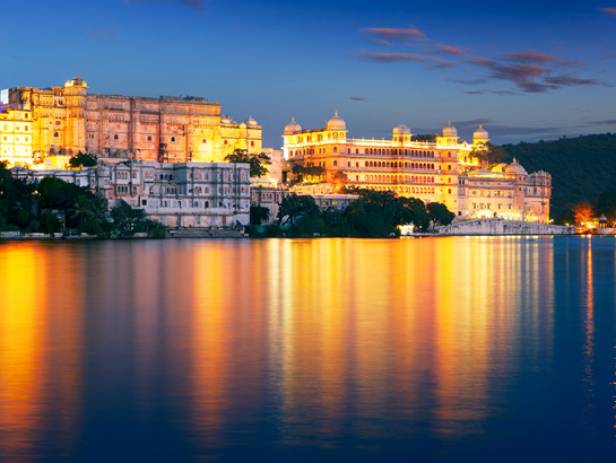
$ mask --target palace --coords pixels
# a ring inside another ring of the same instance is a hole
[[[166,97],[152,98],[89,94],[87,82],[79,78],[74,78],[59,86],[43,89],[32,87],[18,87],[0,91],[0,161],[8,161],[10,165],[39,165],[50,156],[74,155],[80,152],[87,152],[104,157],[167,162],[223,162],[226,155],[237,149],[258,153],[262,151],[262,128],[251,116],[244,122],[238,123],[221,114],[221,104],[209,102],[200,97]]]
[[[515,160],[509,164],[489,164],[480,157],[486,151],[490,140],[488,132],[482,127],[476,130],[471,144],[460,139],[456,128],[449,124],[434,140],[424,141],[416,139],[405,124],[394,127],[391,140],[349,138],[345,121],[336,113],[327,123],[325,128],[304,131],[294,117],[284,130],[284,157],[290,163],[305,166],[319,166],[324,169],[326,184],[296,185],[296,191],[306,193],[334,191],[338,185],[394,192],[401,196],[418,198],[426,202],[442,202],[460,218],[496,218],[545,223],[550,220],[551,176],[545,172],[529,173]]]

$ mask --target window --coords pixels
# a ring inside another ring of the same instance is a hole
[[[175,137],[171,137],[171,142],[174,143],[175,143],[176,139]]]
[[[141,203],[143,207],[144,206],[147,206],[147,201],[146,199],[142,199]]]
[[[147,141],[152,141],[152,136],[147,136]]]
[[[120,137],[116,134],[114,134],[114,140],[118,140],[119,138]]]

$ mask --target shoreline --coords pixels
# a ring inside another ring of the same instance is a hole
[[[583,237],[616,238],[615,234],[585,233],[576,233],[562,234],[552,233],[504,234],[443,234],[435,233],[393,236],[388,237],[362,236],[261,236],[251,237],[247,235],[233,234],[222,234],[210,233],[208,234],[192,234],[173,236],[162,238],[153,238],[145,236],[139,236],[115,238],[101,238],[94,236],[30,236],[26,235],[0,236],[0,243],[7,242],[22,242],[29,241],[52,242],[113,241],[138,241],[153,240],[157,241],[174,240],[255,240],[278,239],[367,239],[382,240],[439,238],[462,237],[471,238],[475,237],[494,238],[509,237],[513,238],[530,237]]]

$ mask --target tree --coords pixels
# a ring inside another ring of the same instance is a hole
[[[484,149],[476,149],[472,151],[472,155],[478,158],[485,163],[490,164],[495,164],[507,162],[508,158],[508,154],[502,147],[487,143]]]
[[[334,190],[335,192],[339,192],[344,191],[345,187],[348,182],[348,178],[346,174],[344,172],[340,171],[336,171],[333,176],[332,175],[331,181],[334,185]]]
[[[67,211],[74,205],[79,195],[83,194],[84,190],[76,185],[67,183],[62,180],[55,177],[46,177],[41,180],[36,188],[39,194],[41,207],[56,210]]]
[[[437,225],[444,226],[448,225],[452,222],[455,217],[455,214],[449,211],[445,205],[441,203],[429,203],[426,207],[427,214],[430,221],[433,225]]]
[[[247,150],[236,149],[234,152],[225,157],[226,162],[249,164],[250,168],[250,177],[262,177],[268,173],[267,165],[271,164],[271,159],[266,153],[253,154],[249,154]]]
[[[109,226],[105,215],[107,210],[107,201],[89,192],[84,192],[84,194],[80,195],[71,209],[69,210],[68,221],[69,228],[75,228],[81,233],[85,233],[98,236],[104,236],[108,230]]]
[[[119,200],[116,206],[111,209],[111,217],[113,222],[112,233],[115,236],[124,238],[132,236],[136,233],[140,233],[147,232],[147,220],[145,212],[143,209],[134,209],[129,204],[122,200]]]
[[[417,227],[426,228],[429,223],[423,201],[413,198],[399,198],[391,191],[354,190],[360,197],[349,205],[345,212],[345,216],[353,233],[360,236],[389,236],[398,234],[400,225],[414,223]]]
[[[18,229],[24,230],[32,228],[32,224],[36,219],[36,203],[33,196],[34,186],[23,181],[13,178],[5,163],[0,163],[0,228],[9,230]]]
[[[57,233],[62,232],[62,223],[56,214],[49,210],[46,209],[41,212],[40,219],[40,231],[53,237]]]
[[[616,191],[609,191],[601,194],[598,199],[596,205],[596,210],[598,214],[605,215],[607,219],[611,222],[616,221]]]
[[[297,163],[293,163],[291,170],[294,177],[293,183],[318,183],[322,181],[325,170],[322,166],[304,166]]]
[[[570,212],[578,202],[585,201],[595,203],[603,192],[613,190],[616,176],[616,134],[598,134],[572,138],[534,143],[521,143],[514,145],[503,145],[508,161],[515,157],[530,172],[541,170],[549,172],[552,176],[553,193],[552,198],[552,213],[557,220],[571,222]]]
[[[320,215],[320,210],[315,201],[311,196],[302,196],[293,194],[284,198],[279,208],[278,215],[279,225],[283,227],[289,227],[294,233],[301,234],[305,234],[321,232],[323,228],[323,224]]]
[[[575,205],[573,209],[575,221],[576,224],[583,226],[589,223],[592,219],[594,215],[592,205],[588,202],[583,201]]]
[[[267,207],[261,206],[257,204],[252,204],[250,208],[250,225],[258,226],[268,221],[270,215],[270,211]]]
[[[97,166],[97,160],[96,156],[88,153],[79,152],[77,155],[71,157],[69,161],[69,165],[71,168],[88,167]]]

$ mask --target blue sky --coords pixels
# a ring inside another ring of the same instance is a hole
[[[320,126],[337,109],[346,120],[352,135],[387,137],[395,124],[406,123],[417,133],[431,132],[453,119],[464,136],[479,122],[484,122],[498,143],[616,130],[616,0],[567,2],[519,0],[515,2],[480,1],[369,1],[363,0],[319,1],[127,0],[51,1],[33,0],[21,2],[3,2],[1,88],[19,85],[50,86],[78,74],[88,81],[92,92],[151,96],[164,95],[198,95],[223,104],[223,111],[240,120],[252,114],[263,125],[266,145],[279,146],[281,129],[293,114],[305,128]]]

